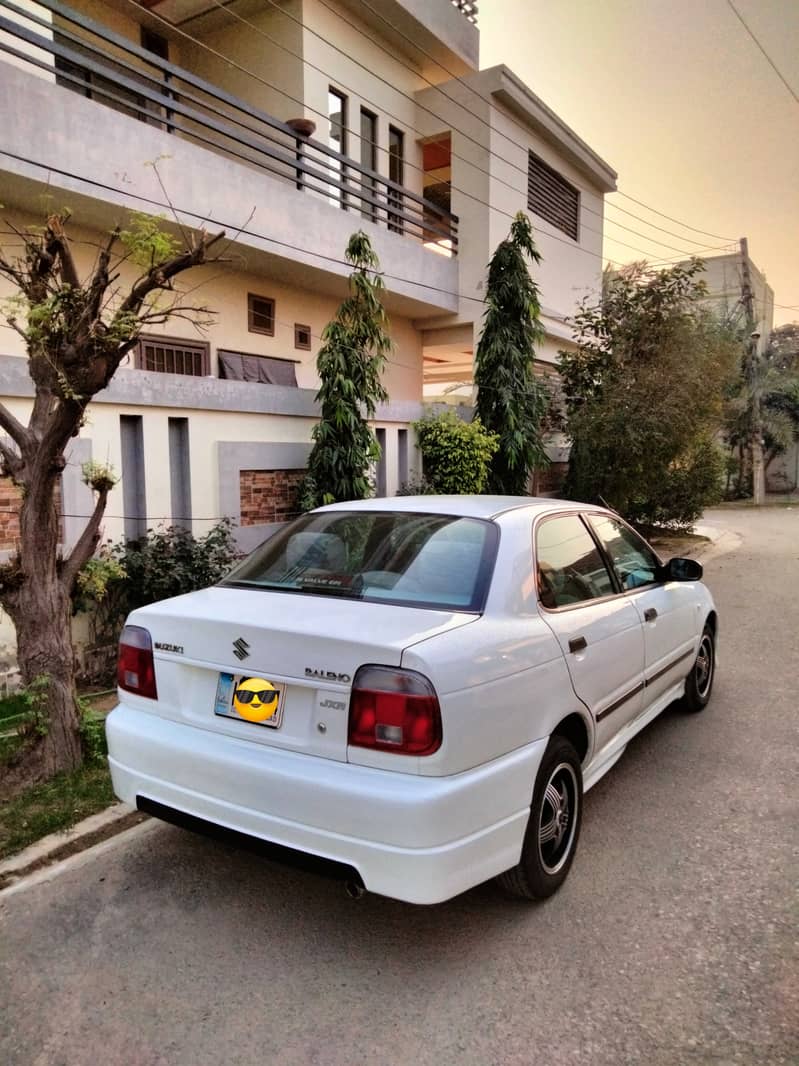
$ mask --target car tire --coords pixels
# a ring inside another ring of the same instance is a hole
[[[682,708],[689,713],[697,713],[703,710],[709,702],[712,692],[716,663],[714,634],[710,626],[705,625],[695,661],[685,683],[685,693],[681,702]]]
[[[498,877],[499,884],[512,895],[529,900],[542,900],[555,893],[566,879],[575,854],[581,825],[583,789],[580,759],[571,743],[564,737],[552,736],[539,767],[519,864]]]

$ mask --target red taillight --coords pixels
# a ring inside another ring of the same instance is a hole
[[[117,679],[119,687],[135,694],[157,700],[157,693],[151,636],[146,629],[135,626],[125,626],[120,637],[118,660]]]
[[[434,753],[441,745],[442,734],[439,702],[431,682],[421,674],[411,671],[378,666],[364,666],[359,669],[354,680],[350,703],[348,740],[351,745],[402,754],[422,756]]]

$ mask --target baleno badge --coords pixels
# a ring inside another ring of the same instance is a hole
[[[339,682],[342,683],[347,683],[351,681],[351,677],[347,674],[309,668],[305,667],[305,676],[322,680]]]

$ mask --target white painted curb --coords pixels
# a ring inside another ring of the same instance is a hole
[[[7,876],[13,877],[18,875],[32,864],[47,859],[48,856],[64,847],[88,835],[112,826],[117,822],[135,812],[135,808],[123,803],[116,803],[104,810],[83,820],[69,829],[50,834],[16,854],[0,862],[0,878]]]

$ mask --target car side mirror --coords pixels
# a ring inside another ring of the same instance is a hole
[[[675,557],[666,562],[661,569],[661,580],[668,581],[692,582],[701,580],[703,576],[703,566],[695,560],[689,558]]]

